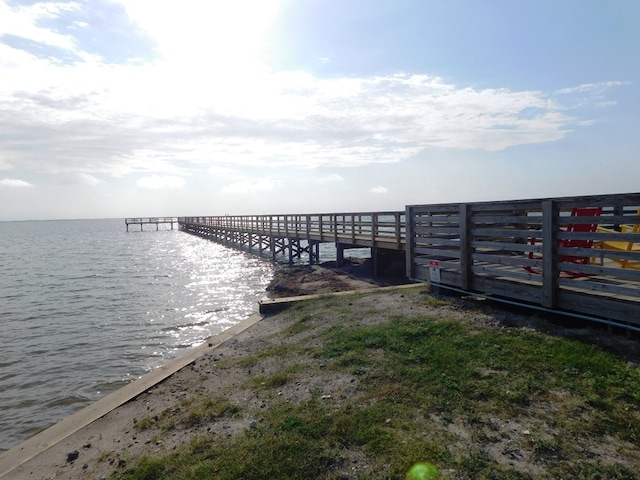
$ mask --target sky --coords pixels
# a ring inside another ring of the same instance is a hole
[[[640,192],[640,2],[633,0],[97,0],[56,1],[0,0],[0,220],[352,212],[403,210],[406,205]]]

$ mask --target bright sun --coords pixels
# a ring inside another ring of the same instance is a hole
[[[119,0],[125,7],[130,17],[148,33],[157,40],[162,54],[170,62],[188,63],[194,61],[213,61],[232,66],[240,61],[241,63],[257,61],[267,36],[278,12],[280,0],[184,0],[180,2],[141,0]]]

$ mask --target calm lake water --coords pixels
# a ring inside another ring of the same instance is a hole
[[[146,226],[145,230],[126,233],[123,219],[32,222],[0,222],[0,451],[9,449],[34,434],[155,368],[184,351],[256,312],[258,300],[266,296],[265,289],[273,274],[273,265],[268,261],[165,227]]]

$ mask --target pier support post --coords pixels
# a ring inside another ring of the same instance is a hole
[[[288,255],[289,259],[288,261],[289,265],[292,265],[293,263],[293,245],[294,241],[290,239],[289,238],[288,247]]]
[[[371,247],[371,258],[373,262],[373,272],[374,278],[377,278],[379,275],[378,269],[379,265],[379,249],[376,247]]]
[[[341,267],[343,265],[344,259],[344,248],[343,244],[337,243],[336,246],[336,261],[337,267]]]

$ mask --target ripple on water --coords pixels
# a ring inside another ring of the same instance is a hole
[[[41,222],[0,222],[0,251],[6,252],[0,265],[0,303],[7,306],[0,317],[3,347],[0,355],[0,450],[6,450],[62,418],[148,372],[188,348],[255,312],[274,269],[270,263],[175,230],[146,231],[141,234],[126,234],[121,219]]]

